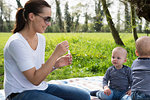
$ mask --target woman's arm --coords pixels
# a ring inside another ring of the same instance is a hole
[[[53,69],[53,66],[58,67],[61,65],[57,66],[54,66],[58,63],[60,63],[60,61],[64,62],[62,63],[67,63],[69,61],[69,57],[68,55],[66,60],[61,60],[63,57],[60,57],[68,51],[68,43],[69,42],[65,41],[61,43],[57,45],[57,46],[54,52],[50,57],[45,64],[41,65],[43,66],[37,70],[36,69],[35,67],[32,68],[28,70],[23,72],[23,73],[28,80],[33,84],[35,85],[39,85],[47,76]]]

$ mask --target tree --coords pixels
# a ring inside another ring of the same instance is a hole
[[[11,31],[12,27],[11,22],[11,13],[12,11],[10,7],[6,5],[5,4],[4,10],[4,14],[3,12],[4,16],[4,20],[5,18],[7,28],[6,31]]]
[[[149,30],[150,32],[149,27],[149,21],[146,20],[144,28],[144,31],[147,35],[148,37]]]
[[[68,2],[66,2],[65,7],[65,28],[67,32],[68,32],[72,31],[70,30],[71,22],[71,16],[68,10],[69,10],[68,6]]]
[[[83,31],[86,32],[88,32],[88,15],[86,11],[85,15],[85,19]]]
[[[74,30],[74,17],[75,16],[71,15],[71,26],[69,27],[72,29],[70,29],[72,33]]]
[[[56,22],[58,23],[60,31],[63,32],[64,32],[64,28],[63,25],[61,12],[60,7],[60,1],[59,0],[55,0],[56,4]]]
[[[139,18],[142,17],[146,19],[148,21],[150,21],[150,15],[149,17],[150,13],[149,10],[150,12],[150,0],[126,0],[130,2],[132,13],[133,16],[131,17],[134,17],[135,9],[134,7],[136,6],[136,13]],[[134,35],[134,36],[135,41],[138,37],[137,34],[132,34]],[[133,19],[133,25],[135,23]],[[135,31],[134,29],[133,31]]]
[[[121,39],[117,30],[116,29],[112,20],[112,18],[108,9],[106,2],[106,0],[101,0],[102,2],[104,13],[105,13],[108,24],[112,33],[112,35],[114,39],[116,44],[121,45],[125,46],[124,45],[124,44]]]
[[[138,16],[139,17],[143,17],[148,21],[150,21],[150,15],[149,17],[150,13],[150,0],[125,0],[131,2],[131,4],[135,7],[136,5],[136,13]]]
[[[78,32],[79,32],[78,25],[79,27],[79,20],[80,14],[76,14],[77,20],[76,18],[75,25],[75,31]]]
[[[104,14],[102,9],[101,8],[101,4],[100,0],[98,0],[98,4],[95,0],[95,10],[96,16],[94,18],[94,28],[96,32],[100,32],[103,25],[102,23]]]
[[[124,28],[125,32],[130,32],[130,23],[131,25],[130,21],[131,23],[130,19],[129,8],[128,2],[126,1],[120,1],[124,4],[125,8],[124,10],[125,14],[125,17],[124,15],[125,21],[125,27]]]
[[[23,8],[23,7],[20,2],[20,0],[16,0],[18,7],[19,8]]]
[[[0,2],[0,32],[8,32],[9,30],[9,33],[12,28],[12,24],[13,24],[11,21],[11,11],[12,13],[11,6],[10,5],[6,5],[6,4],[3,0],[1,1]]]
[[[120,19],[120,7],[119,7],[117,15],[117,27],[116,27],[119,32],[120,32],[120,25],[121,27],[120,21],[121,17]]]
[[[89,2],[88,2],[83,6],[85,10],[83,11],[85,11],[84,15],[85,19],[84,24],[82,30],[84,32],[88,32],[88,25],[89,15],[88,14]]]
[[[0,3],[0,30],[2,33],[3,29],[3,4],[4,4],[3,0],[1,0]]]
[[[141,18],[138,22],[138,32],[141,33],[142,33],[142,20]]]
[[[135,17],[136,19],[135,15],[135,11],[134,4],[133,6],[131,2],[130,4],[131,8],[131,19],[132,33],[135,41],[138,39],[136,27],[136,22]]]
[[[81,13],[81,9],[85,6],[83,4],[79,3],[75,6],[71,7],[73,11],[72,15],[73,17],[71,18],[75,19],[74,27],[74,31],[77,32],[79,32],[79,20]]]

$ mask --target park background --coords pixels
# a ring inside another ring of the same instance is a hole
[[[69,42],[70,47],[69,48],[73,57],[73,61],[72,65],[64,67],[53,72],[47,77],[46,81],[60,79],[64,79],[76,77],[82,77],[99,76],[103,76],[108,67],[112,65],[111,62],[111,50],[117,46],[122,46],[128,51],[127,62],[124,64],[131,67],[133,61],[137,58],[135,55],[135,43],[136,39],[141,36],[148,35],[149,31],[149,22],[145,21],[143,18],[139,19],[136,15],[136,11],[134,5],[132,7],[130,3],[123,0],[81,0],[83,1],[78,0],[74,1],[70,0],[45,0],[52,5],[52,17],[51,26],[47,28],[47,29],[44,35],[46,39],[46,49],[45,60],[47,60],[54,50],[56,45],[61,42],[65,40]],[[3,87],[4,73],[4,62],[3,49],[8,39],[12,34],[11,31],[15,23],[15,14],[18,8],[23,6],[27,0],[0,0],[0,89],[4,88]]]

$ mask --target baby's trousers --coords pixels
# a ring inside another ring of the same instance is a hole
[[[97,97],[102,100],[131,100],[131,96],[128,96],[126,93],[126,91],[120,91],[113,89],[111,89],[111,94],[109,96],[104,93],[104,91],[98,91],[96,94]]]
[[[150,96],[138,91],[134,91],[136,92],[132,92],[131,95],[132,100],[150,100]]]

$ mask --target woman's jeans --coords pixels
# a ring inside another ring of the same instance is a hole
[[[150,96],[140,92],[132,92],[131,95],[132,100],[150,100]]]
[[[90,96],[89,93],[83,90],[77,88],[64,85],[50,84],[49,84],[48,88],[45,90],[28,90],[21,93],[14,97],[12,100],[90,100]]]
[[[97,97],[102,100],[131,100],[131,96],[126,95],[126,91],[118,91],[114,89],[111,89],[111,94],[109,96],[104,94],[104,91],[98,91],[96,94]]]

